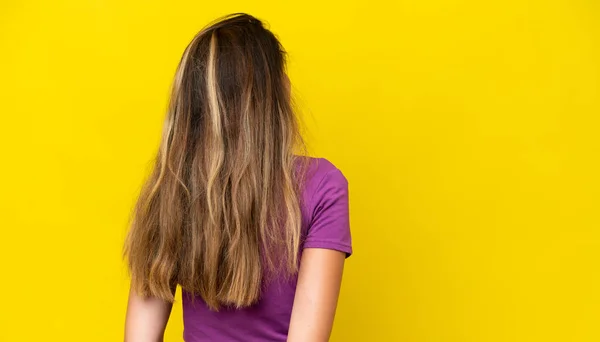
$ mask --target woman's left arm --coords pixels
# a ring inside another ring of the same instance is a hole
[[[172,308],[172,304],[161,299],[153,297],[145,297],[138,295],[131,287],[130,290],[126,314],[125,331],[125,342],[162,342],[164,333],[167,325]],[[172,292],[175,293],[175,287]]]
[[[305,248],[302,254],[295,296],[287,342],[328,342],[331,333],[341,285],[344,264],[346,257],[346,253],[331,249],[311,248]]]

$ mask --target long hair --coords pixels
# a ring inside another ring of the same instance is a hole
[[[162,138],[154,167],[142,190],[132,213],[131,224],[124,249],[132,279],[132,286],[137,293],[173,301],[174,288],[178,283],[185,290],[201,296],[211,309],[217,310],[222,306],[246,307],[258,301],[262,283],[268,279],[268,274],[291,275],[297,272],[301,225],[300,194],[303,164],[294,151],[302,143],[289,92],[289,85],[285,70],[285,53],[277,38],[256,18],[245,14],[235,14],[220,19],[199,32],[186,48],[176,71]]]

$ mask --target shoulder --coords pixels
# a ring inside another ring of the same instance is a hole
[[[329,185],[334,185],[347,186],[348,181],[344,174],[339,168],[326,158],[318,157],[300,157],[299,161],[304,162],[305,170],[305,175],[306,185],[312,188],[317,189]]]
[[[342,171],[331,162],[324,158],[316,158],[316,174],[318,174],[320,179],[318,184],[317,189],[338,188],[344,188],[348,186],[348,181]]]
[[[349,220],[348,180],[339,168],[330,161],[324,158],[310,158],[308,166],[308,176],[305,189],[305,201],[307,213],[307,223],[303,248],[326,248],[345,252],[348,257],[352,252],[352,245]]]
[[[342,171],[334,164],[326,158],[302,157],[305,164],[305,171],[304,194],[305,199],[314,204],[314,202],[333,193],[347,192],[348,184],[348,180]]]

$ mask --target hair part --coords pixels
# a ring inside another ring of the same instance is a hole
[[[143,187],[134,209],[124,249],[132,279],[132,286],[138,294],[173,301],[174,289],[178,283],[185,290],[200,296],[212,310],[224,306],[247,307],[259,299],[262,285],[271,274],[292,275],[297,272],[301,230],[300,190],[305,168],[304,159],[293,154],[296,147],[304,148],[285,76],[285,52],[277,39],[258,19],[246,14],[235,14],[220,19],[197,34],[186,48],[176,71],[159,149],[152,172]]]

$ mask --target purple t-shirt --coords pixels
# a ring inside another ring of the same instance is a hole
[[[259,302],[251,307],[240,309],[221,308],[218,312],[210,311],[199,296],[192,304],[192,294],[182,291],[182,298],[184,329],[184,341],[189,342],[203,342],[207,341],[218,342],[241,341],[247,342],[286,341],[295,293],[297,277],[288,280],[277,279],[264,286]],[[306,182],[303,190],[302,225],[303,242],[301,248],[326,248],[344,252],[349,256],[352,252],[348,205],[348,182],[340,170],[327,160],[322,158],[310,158]]]

